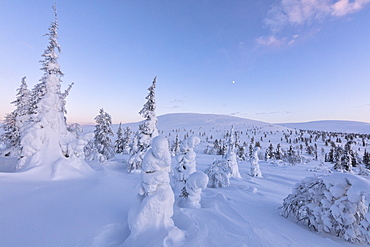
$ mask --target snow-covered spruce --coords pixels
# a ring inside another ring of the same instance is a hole
[[[20,132],[21,157],[18,164],[17,169],[28,168],[32,168],[37,166],[44,167],[55,177],[59,173],[66,174],[65,169],[71,169],[75,172],[81,173],[81,169],[88,169],[88,165],[82,161],[81,162],[75,159],[68,159],[74,152],[69,144],[76,141],[76,136],[67,130],[65,112],[65,97],[68,93],[62,94],[60,90],[61,86],[61,78],[63,74],[58,63],[58,56],[55,51],[61,52],[60,47],[57,41],[58,36],[57,33],[58,26],[57,13],[54,5],[55,20],[51,24],[48,35],[49,44],[43,54],[42,67],[44,74],[38,87],[38,90],[33,92],[34,97],[31,103],[31,112],[30,119],[21,127]]]
[[[356,161],[354,153],[351,146],[353,141],[349,141],[345,144],[344,149],[341,147],[336,147],[336,159],[335,164],[333,167],[334,170],[340,172],[352,172],[353,164],[355,163],[356,165]]]
[[[128,239],[125,241],[124,246],[148,246],[148,239],[150,239],[150,246],[178,246],[184,237],[182,232],[175,226],[171,217],[173,214],[174,194],[170,185],[170,179],[169,175],[171,163],[171,155],[169,151],[168,142],[166,138],[162,136],[156,136],[153,140],[150,148],[146,154],[142,162],[141,179],[142,180],[136,201],[132,206],[129,212],[128,219],[128,223],[131,233]]]
[[[236,153],[235,152],[235,142],[233,126],[232,126],[230,131],[228,143],[228,149],[226,154],[225,155],[224,159],[226,160],[227,164],[227,165],[230,169],[231,173],[230,176],[233,177],[241,178],[241,176],[239,172],[239,170]]]
[[[22,77],[21,86],[17,89],[16,100],[10,103],[15,105],[16,109],[11,113],[6,115],[5,118],[4,123],[2,127],[4,131],[0,138],[5,145],[6,150],[4,150],[1,152],[7,156],[19,156],[21,150],[20,139],[20,130],[25,122],[29,121],[30,115],[30,91],[27,86],[26,81],[26,77]]]
[[[131,150],[130,154],[130,158],[128,161],[128,172],[131,172],[132,170],[136,170],[141,168],[141,164],[145,154],[150,146],[151,140],[158,135],[157,124],[157,120],[155,111],[156,107],[155,94],[156,80],[156,76],[152,83],[151,87],[148,88],[149,93],[146,97],[147,101],[139,113],[145,119],[141,125],[140,123],[139,129],[135,135],[133,144]]]
[[[230,178],[231,170],[229,166],[228,165],[226,160],[215,160],[210,167],[205,170],[205,175],[206,173],[209,178],[208,187],[213,188],[217,188],[226,187],[230,186]]]
[[[285,198],[281,210],[281,214],[286,217],[291,216],[307,225],[315,231],[332,233],[350,242],[370,244],[370,186],[369,181],[356,175],[339,173],[335,173],[325,177],[309,177],[304,179],[294,187],[292,194]]]
[[[174,174],[177,181],[181,181],[182,182],[187,180],[190,174],[194,173],[196,170],[196,154],[194,150],[195,146],[199,144],[201,142],[200,141],[199,137],[195,136],[191,136],[183,141],[181,146],[182,154],[180,154],[176,156],[177,164],[175,168],[174,169]]]
[[[259,166],[259,159],[258,154],[260,150],[259,146],[254,148],[253,156],[251,160],[251,176],[254,177],[262,177],[262,173]]]
[[[111,127],[112,123],[111,116],[106,112],[102,109],[100,109],[99,116],[98,114],[95,118],[96,124],[94,132],[94,144],[96,148],[97,154],[97,158],[100,162],[104,162],[114,157],[115,152],[114,151],[114,146],[111,137],[113,137],[114,136],[113,131]]]
[[[117,131],[117,135],[114,146],[115,152],[115,153],[120,154],[127,154],[129,150],[129,146],[131,131],[129,127],[125,128],[125,133],[123,133],[121,122]]]
[[[196,136],[192,136],[182,141],[181,147],[182,153],[176,156],[177,165],[174,167],[173,171],[175,179],[175,186],[174,186],[176,194],[180,194],[181,197],[187,197],[187,189],[185,185],[190,174],[196,172],[196,154],[194,150],[195,146],[200,143],[200,138]]]

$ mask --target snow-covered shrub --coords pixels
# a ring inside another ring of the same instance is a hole
[[[209,178],[208,187],[215,188],[222,187],[226,187],[230,186],[230,177],[231,171],[229,166],[228,165],[226,160],[217,160],[213,162],[213,163],[205,172],[208,176]]]
[[[309,177],[304,179],[294,187],[292,194],[285,198],[281,210],[281,214],[286,217],[291,216],[307,225],[315,231],[332,233],[350,242],[370,244],[370,214],[369,210],[370,198],[370,181],[355,175],[338,173],[335,173],[325,177]]]

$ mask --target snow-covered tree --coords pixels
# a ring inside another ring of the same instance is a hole
[[[121,122],[117,131],[116,138],[114,146],[115,150],[115,153],[119,154],[123,153],[123,148],[124,150],[123,143],[124,142],[122,129]]]
[[[241,174],[240,176],[239,170],[236,153],[235,152],[235,145],[234,130],[232,125],[230,132],[228,143],[228,149],[226,154],[225,155],[224,159],[226,160],[227,164],[230,168],[231,173],[230,176],[233,177],[241,178]]]
[[[199,144],[201,142],[200,141],[199,137],[195,136],[191,136],[183,141],[181,149],[182,149],[182,153],[180,154],[176,157],[177,163],[176,167],[174,169],[174,174],[176,178],[177,181],[186,183],[186,181],[190,174],[194,173],[196,170],[196,154],[194,150],[195,146]]]
[[[336,151],[335,160],[335,164],[333,167],[334,170],[340,172],[352,172],[352,167],[353,161],[351,161],[355,158],[353,152],[353,151],[351,148],[352,141],[348,141],[350,142],[347,142],[344,148],[344,149],[341,147],[337,147]]]
[[[83,130],[81,126],[79,125],[81,124],[75,123],[71,124],[67,127],[67,129],[68,131],[74,134],[76,138],[80,137],[80,136],[83,132]]]
[[[123,154],[129,154],[130,150],[131,136],[132,132],[130,128],[130,127],[127,126],[124,131],[123,138],[123,144],[122,142],[123,150]]]
[[[326,232],[334,234],[350,242],[368,244],[370,244],[370,217],[369,213],[370,207],[370,183],[366,180],[356,175],[339,173],[335,173],[326,177],[310,177],[303,180],[293,188],[293,192],[285,198],[281,210],[281,214],[286,217],[292,216],[312,229],[319,232]]]
[[[363,156],[363,161],[362,161],[366,168],[370,170],[370,156],[369,152],[365,149]]]
[[[268,160],[273,159],[275,157],[273,149],[274,149],[274,147],[272,143],[271,142],[269,146],[266,150],[265,155],[265,159]]]
[[[277,160],[281,160],[283,157],[283,152],[281,146],[281,145],[282,144],[278,143],[276,150],[274,154],[274,155]]]
[[[112,140],[113,135],[114,136],[112,128],[111,130],[112,119],[111,121],[111,116],[102,109],[100,109],[99,116],[98,114],[95,118],[96,124],[94,132],[94,143],[97,151],[99,155],[98,156],[99,161],[103,162],[110,159],[114,156],[114,146]]]
[[[230,168],[225,160],[217,160],[213,162],[213,163],[210,167],[205,170],[206,175],[209,177],[208,187],[213,188],[217,188],[226,187],[230,186],[230,176],[231,172]]]
[[[260,150],[260,148],[255,146],[253,156],[251,160],[251,176],[254,177],[262,177],[262,173],[259,166],[259,160],[258,153]]]
[[[176,155],[180,153],[180,146],[179,135],[177,134],[173,145],[172,147],[172,151],[171,149],[173,155]]]
[[[69,145],[69,143],[76,142],[76,138],[72,133],[67,130],[65,114],[65,98],[61,92],[61,78],[63,74],[58,63],[58,57],[57,52],[62,52],[58,43],[58,22],[56,8],[53,6],[55,18],[51,23],[49,31],[46,35],[48,37],[49,43],[46,49],[42,55],[43,59],[41,60],[42,66],[41,70],[44,72],[39,84],[35,87],[31,95],[30,111],[33,113],[30,120],[22,126],[20,131],[21,145],[21,157],[17,168],[20,169],[24,167],[45,166],[49,167],[54,174],[60,169],[65,169],[59,164],[66,162],[72,167],[79,166],[80,171],[84,161],[69,160],[65,159],[69,157],[75,152],[71,148],[76,145]]]
[[[294,165],[302,162],[302,159],[299,153],[294,149],[292,145],[290,145],[289,148],[283,157],[285,161],[289,162],[290,164]]]
[[[12,155],[14,149],[18,146],[19,142],[19,130],[17,126],[16,125],[16,116],[14,112],[7,114],[5,116],[4,122],[2,126],[4,132],[0,137],[2,142],[5,146],[5,149],[3,153],[7,156]]]
[[[202,172],[196,171],[189,176],[184,189],[185,194],[183,194],[185,198],[185,201],[184,206],[192,208],[201,208],[200,202],[201,198],[201,194],[202,190],[206,188],[209,181],[209,180],[208,176],[204,173]]]
[[[19,155],[21,146],[20,145],[20,130],[24,123],[28,121],[30,117],[30,92],[28,89],[26,82],[26,77],[22,77],[21,86],[17,89],[16,100],[10,103],[15,105],[16,109],[11,113],[6,115],[4,123],[2,127],[4,132],[0,138],[5,144],[7,149],[6,154],[9,155]]]
[[[173,170],[174,176],[176,181],[175,188],[176,193],[181,189],[181,197],[185,197],[189,194],[186,189],[186,184],[189,177],[192,173],[196,172],[196,154],[194,150],[195,146],[200,143],[200,138],[196,136],[191,136],[182,142],[181,147],[182,153],[178,154],[176,158],[177,163]]]
[[[156,76],[152,83],[151,87],[148,88],[149,93],[146,97],[147,101],[144,105],[144,107],[140,110],[139,114],[145,119],[142,124],[140,124],[138,132],[136,134],[137,143],[135,144],[135,148],[136,149],[132,148],[130,158],[128,162],[128,172],[135,170],[140,169],[143,158],[147,151],[150,146],[151,141],[154,137],[158,135],[157,125],[157,120],[155,111],[156,107],[155,94],[156,80]]]
[[[25,122],[29,120],[30,110],[30,101],[31,93],[26,83],[26,77],[22,77],[21,85],[17,90],[16,100],[11,103],[14,104],[16,108],[14,112],[16,116],[17,120],[17,128],[21,128]]]
[[[171,217],[173,216],[174,194],[170,185],[170,180],[169,173],[171,169],[171,156],[168,145],[168,140],[162,136],[158,136],[153,139],[151,146],[146,153],[142,162],[141,175],[141,182],[139,191],[136,202],[131,208],[128,215],[128,224],[131,234],[125,241],[124,246],[147,246],[150,238],[150,246],[167,246],[168,241],[173,246],[182,246],[178,241],[183,239],[175,239],[179,236],[184,236],[182,232],[174,226],[174,223]]]

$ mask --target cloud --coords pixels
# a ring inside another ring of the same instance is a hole
[[[258,38],[256,40],[257,45],[262,46],[270,46],[279,47],[286,43],[285,39],[278,39],[275,35],[272,35],[268,36],[261,36]]]
[[[289,39],[284,37],[283,38],[279,38],[274,35],[265,36],[261,36],[256,39],[256,42],[258,46],[273,47],[280,47],[284,45],[291,45],[295,43],[299,36],[298,34],[294,34],[296,35],[292,35]]]
[[[320,23],[331,17],[342,17],[359,11],[369,4],[370,0],[280,0],[279,2],[271,7],[264,21],[264,25],[270,31],[270,35],[258,37],[255,41],[262,46],[273,46],[285,44],[293,44],[298,36],[292,39],[284,38],[278,38],[278,34],[282,32],[287,27],[300,28],[303,26],[308,26],[314,23]]]
[[[332,5],[332,15],[337,16],[342,16],[359,11],[360,10],[367,4],[370,2],[370,0],[357,0],[353,1],[345,0],[340,0],[338,1]]]
[[[300,0],[282,0],[276,5],[272,6],[265,21],[265,25],[273,32],[277,32],[287,25],[303,25],[315,21],[321,21],[331,16],[335,16],[339,17],[356,12],[364,8],[366,4],[370,3],[370,0]]]

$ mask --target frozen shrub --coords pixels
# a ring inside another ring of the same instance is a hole
[[[370,183],[365,179],[355,175],[338,173],[335,173],[326,177],[311,177],[303,179],[301,183],[297,184],[290,195],[284,199],[283,205],[281,208],[281,214],[286,217],[291,216],[302,222],[315,231],[332,233],[350,242],[370,244],[370,214],[369,210],[370,196]]]

